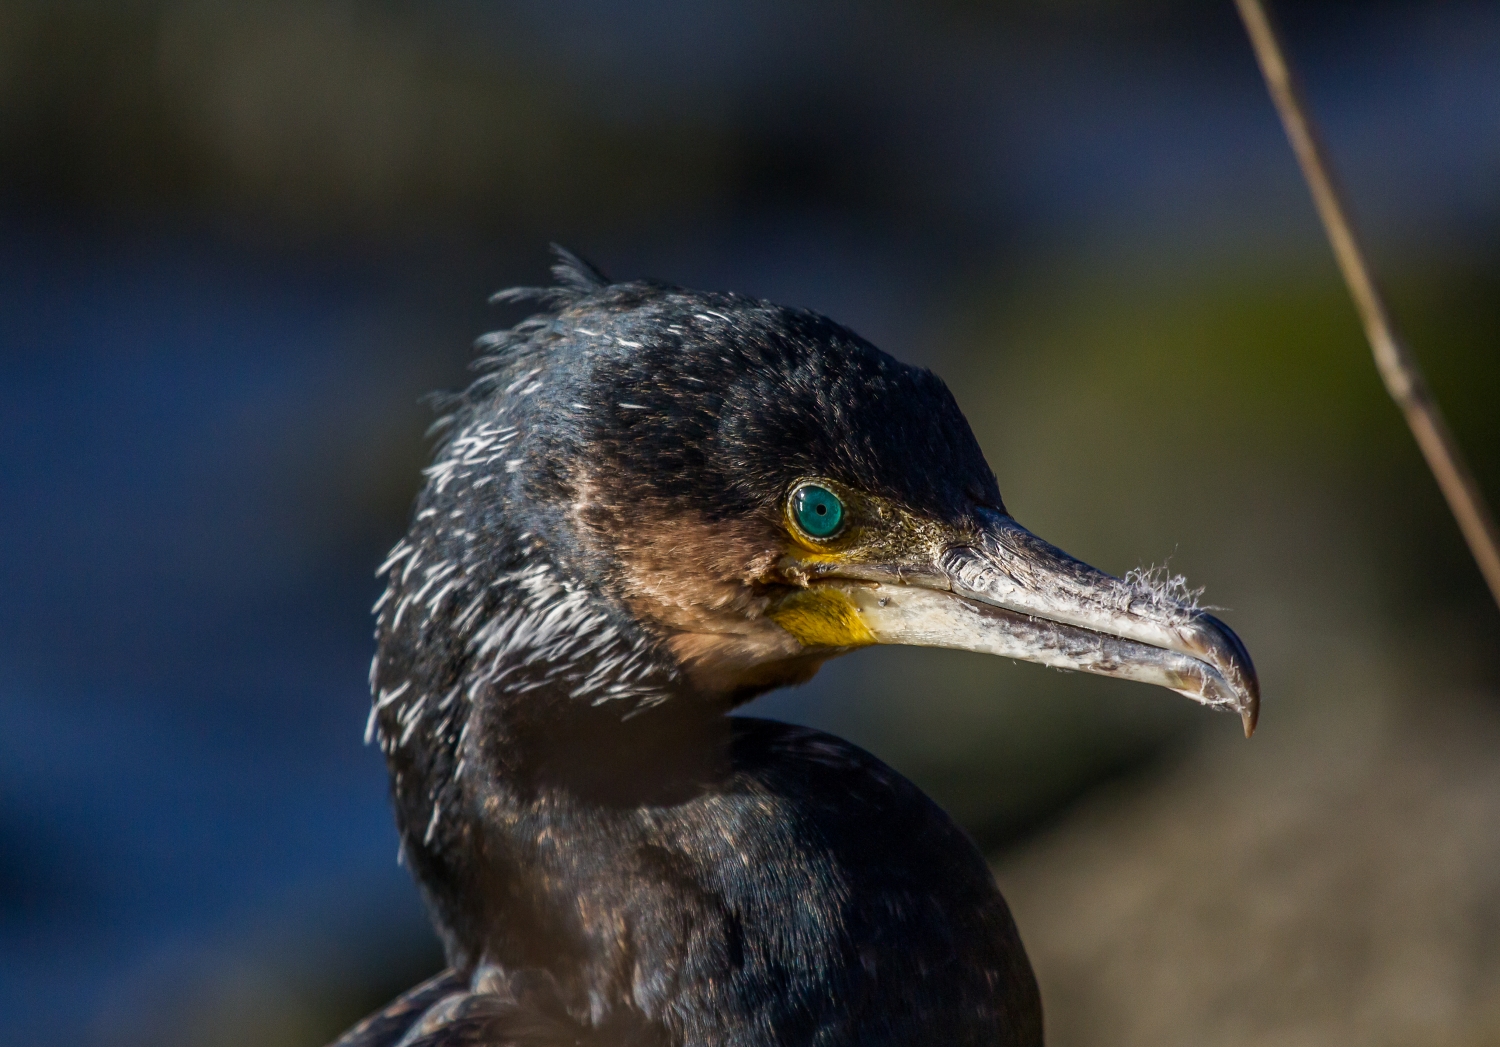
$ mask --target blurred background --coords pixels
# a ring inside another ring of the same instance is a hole
[[[898,357],[937,369],[957,393],[1021,522],[1107,571],[1166,563],[1206,591],[1256,655],[1266,699],[1258,736],[1162,691],[948,652],[870,651],[831,665],[808,687],[759,700],[753,711],[835,730],[875,751],[936,795],[991,853],[1042,981],[1052,1045],[1385,1044],[1456,1047],[1500,1041],[1500,618],[1383,388],[1228,0],[844,1],[561,0],[216,4],[194,0],[5,0],[0,12],[0,1000],[6,1044],[314,1047],[442,963],[397,853],[379,752],[362,746],[375,566],[402,531],[426,452],[424,392],[464,384],[472,339],[521,315],[484,304],[491,290],[546,280],[548,240],[569,244],[614,274],[748,293],[831,313]],[[1493,501],[1500,493],[1500,14],[1492,2],[1279,3],[1282,23],[1398,316]]]

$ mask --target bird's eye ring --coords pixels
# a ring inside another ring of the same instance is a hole
[[[833,492],[818,484],[807,483],[797,487],[790,499],[791,515],[797,527],[811,537],[817,539],[826,539],[832,536],[840,529],[844,515],[844,504]]]

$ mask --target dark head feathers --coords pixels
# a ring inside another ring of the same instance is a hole
[[[546,309],[557,310],[610,285],[612,281],[599,268],[572,251],[554,243],[549,246],[556,260],[550,269],[558,285],[550,287],[513,287],[494,293],[490,299],[491,303],[509,303],[536,302]],[[482,338],[479,347],[489,348]]]
[[[612,281],[601,269],[579,255],[553,242],[550,249],[555,259],[551,272],[558,285],[548,287],[522,286],[507,288],[490,295],[491,304],[534,304],[540,311],[509,328],[487,333],[476,340],[474,348],[479,355],[470,366],[472,370],[491,373],[503,365],[506,350],[525,341],[547,324],[556,313],[579,301],[608,287]],[[444,391],[433,392],[422,398],[439,415],[427,431],[430,437],[451,428],[456,418],[455,412],[490,384],[482,376],[466,391],[457,393]]]
[[[553,242],[550,248],[556,260],[551,268],[552,274],[559,284],[577,291],[581,294],[586,294],[607,286],[612,282],[599,268],[575,253]]]
[[[994,479],[966,422],[944,383],[928,371],[896,361],[848,329],[816,313],[731,294],[692,291],[651,281],[611,283],[595,266],[554,245],[556,287],[512,289],[495,296],[501,301],[535,303],[536,313],[478,341],[480,375],[463,394],[436,401],[451,419],[438,424],[455,432],[477,424],[519,425],[525,435],[512,452],[511,476],[523,482],[535,469],[550,477],[595,466],[630,481],[635,490],[686,502],[714,517],[768,509],[799,476],[823,476],[943,519],[964,516],[975,503],[1000,505]]]

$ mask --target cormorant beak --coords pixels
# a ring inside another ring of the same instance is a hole
[[[866,642],[954,648],[999,655],[1055,667],[1157,684],[1210,706],[1238,711],[1248,738],[1256,726],[1260,691],[1251,659],[1237,636],[1221,621],[1150,586],[1113,577],[1075,559],[1026,530],[1004,513],[983,509],[979,533],[942,549],[931,564],[890,567],[874,565],[828,565],[811,587],[836,586],[870,634]]]

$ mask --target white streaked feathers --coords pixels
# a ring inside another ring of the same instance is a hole
[[[388,756],[412,744],[431,748],[437,760],[426,765],[438,773],[416,787],[398,771],[392,776],[398,796],[420,787],[431,805],[424,838],[430,845],[443,822],[445,804],[457,801],[454,788],[473,761],[467,752],[475,700],[488,693],[523,694],[540,690],[592,705],[623,701],[631,706],[626,715],[664,700],[663,669],[643,636],[614,624],[609,606],[565,577],[554,563],[538,558],[539,541],[524,533],[503,545],[512,567],[508,570],[485,558],[496,536],[475,525],[474,505],[504,506],[507,486],[529,459],[516,404],[544,388],[543,368],[507,352],[549,322],[538,316],[479,340],[480,349],[493,352],[475,363],[482,373],[458,402],[490,398],[484,418],[457,408],[436,422],[433,431],[450,431],[434,462],[423,471],[428,486],[410,533],[396,544],[377,572],[388,584],[373,608],[383,649],[371,662],[372,705],[364,739],[377,742]],[[389,643],[413,650],[435,640],[464,653],[445,679],[429,679],[416,664],[402,680]],[[620,403],[623,410],[645,410],[641,404]],[[586,404],[572,403],[569,410],[587,410]],[[728,321],[721,313],[701,319]]]

